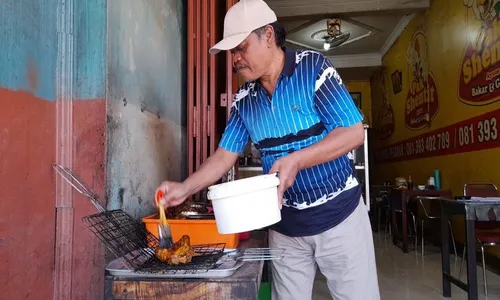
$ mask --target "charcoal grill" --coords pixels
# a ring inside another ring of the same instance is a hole
[[[159,242],[158,238],[145,229],[141,223],[125,212],[121,209],[113,210],[105,210],[102,206],[96,193],[90,188],[71,170],[57,164],[53,164],[54,170],[74,188],[80,193],[88,198],[100,213],[83,217],[82,221],[104,244],[117,258],[121,259],[124,264],[128,269],[138,273],[159,273],[164,274],[208,272],[211,269],[215,268],[218,260],[224,255],[225,243],[198,245],[191,246],[197,255],[193,257],[191,263],[178,265],[172,265],[160,261],[155,255],[155,249],[159,246]]]

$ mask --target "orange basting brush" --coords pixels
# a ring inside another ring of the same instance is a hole
[[[159,248],[170,249],[174,247],[174,245],[169,224],[167,220],[165,212],[165,208],[160,201],[164,196],[163,192],[161,190],[156,193],[156,200],[158,204],[159,212],[160,217],[159,218],[158,230],[159,234]]]

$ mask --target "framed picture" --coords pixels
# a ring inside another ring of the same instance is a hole
[[[361,93],[359,92],[350,92],[350,94],[356,106],[361,110]]]
[[[401,71],[397,70],[396,71],[392,73],[391,77],[393,89],[393,91],[395,95],[402,91],[402,75]]]

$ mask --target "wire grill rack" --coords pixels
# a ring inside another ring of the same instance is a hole
[[[116,257],[121,258],[126,267],[134,271],[143,270],[146,272],[193,272],[207,271],[215,267],[218,259],[224,254],[225,243],[217,244],[196,245],[192,247],[198,255],[193,258],[191,263],[179,265],[171,265],[162,262],[155,257],[155,249],[159,246],[159,242],[158,238],[145,229],[142,223],[132,217],[121,209],[108,211],[102,206],[96,193],[90,188],[71,170],[60,165],[53,164],[54,170],[75,189],[80,193],[88,198],[100,213],[82,217],[82,222],[94,233]]]
[[[117,257],[121,257],[128,268],[137,271],[149,273],[161,273],[196,272],[207,271],[215,267],[218,260],[223,254],[225,247],[225,243],[200,245],[191,246],[197,255],[192,257],[192,262],[187,264],[173,265],[159,261],[155,255],[155,250],[159,244],[158,239],[148,231],[137,221],[132,217],[121,210],[112,210],[84,217],[83,222]]]
[[[219,260],[224,254],[225,243],[219,244],[212,244],[191,246],[198,255],[192,257],[192,261],[188,264],[174,265],[170,265],[159,260],[154,256],[144,263],[137,271],[137,273],[149,273],[172,274],[192,274],[202,272],[207,272],[211,269],[216,268]]]
[[[87,216],[82,219],[83,223],[105,244],[110,251],[118,257],[121,257],[129,268],[135,270],[155,255],[154,250],[158,247],[159,243],[158,239],[148,231],[137,221],[133,217],[121,210],[112,210],[96,214]]]

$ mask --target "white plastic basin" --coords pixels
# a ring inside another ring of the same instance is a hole
[[[212,202],[215,218],[219,234],[228,234],[244,232],[262,228],[276,223],[281,220],[281,212],[278,203],[278,193],[277,188],[279,184],[279,178],[274,174],[267,174],[214,185],[209,187],[207,196]]]

